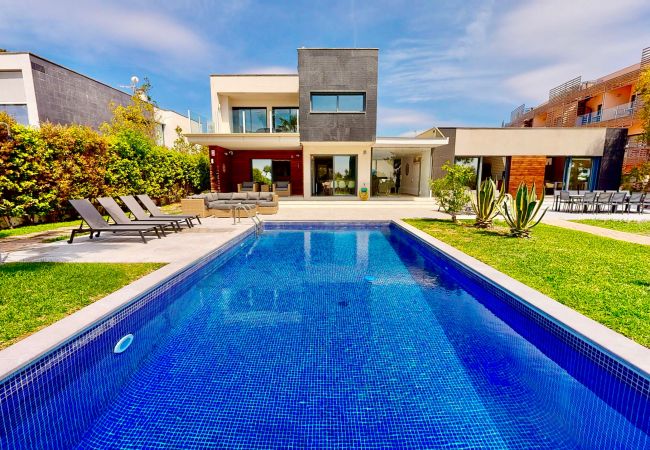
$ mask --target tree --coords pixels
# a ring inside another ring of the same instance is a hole
[[[470,200],[469,185],[476,175],[473,168],[462,164],[450,164],[448,160],[441,168],[446,172],[444,177],[429,182],[433,197],[437,200],[440,206],[450,215],[453,222],[457,222],[457,214],[463,210]]]
[[[646,69],[641,74],[637,86],[637,98],[640,98],[643,104],[640,110],[640,115],[642,122],[642,129],[641,140],[650,146],[650,69]]]
[[[157,123],[155,119],[155,105],[150,96],[151,85],[146,78],[142,85],[136,88],[131,98],[131,103],[127,105],[123,105],[112,103],[110,106],[112,110],[113,116],[110,122],[102,125],[101,129],[104,134],[110,136],[116,136],[126,132],[136,132],[143,135],[150,141],[153,146],[156,143]]]
[[[177,137],[174,142],[172,149],[181,153],[190,154],[197,154],[204,153],[207,155],[208,150],[207,147],[197,144],[192,144],[183,136],[181,127],[177,126],[175,130],[177,135]]]

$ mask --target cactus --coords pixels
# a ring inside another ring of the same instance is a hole
[[[490,177],[482,182],[479,188],[476,192],[475,196],[472,196],[471,203],[472,208],[476,216],[474,226],[478,228],[491,228],[493,219],[500,213],[499,207],[503,202],[505,198],[504,186],[502,185],[502,189],[498,191],[495,183]]]
[[[531,230],[539,223],[544,216],[548,208],[543,211],[539,218],[536,218],[542,206],[544,198],[544,193],[538,201],[534,182],[529,192],[525,183],[521,183],[518,188],[514,200],[509,194],[503,205],[499,207],[507,223],[510,227],[511,235],[517,237],[522,237],[526,238],[530,237]]]

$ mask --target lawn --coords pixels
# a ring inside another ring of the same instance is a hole
[[[572,220],[575,222],[619,231],[642,235],[650,236],[650,221],[629,221],[609,220],[587,219],[581,220]]]
[[[454,225],[449,221],[417,219],[405,219],[408,223],[478,259],[645,346],[650,348],[650,246],[628,243],[577,231],[541,224],[535,228],[531,239],[518,239],[507,236],[507,229],[499,226],[490,231],[474,229],[469,223]]]
[[[151,263],[143,264],[73,263],[9,263],[0,265],[0,349],[5,347],[126,285],[164,265]]]
[[[77,219],[78,220],[66,221],[62,222],[48,223],[33,225],[23,226],[11,229],[4,229],[0,230],[0,239],[8,237],[23,235],[32,233],[48,231],[64,227],[78,226],[81,220]]]

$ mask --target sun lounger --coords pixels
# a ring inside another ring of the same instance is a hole
[[[138,220],[131,220],[112,197],[104,197],[96,199],[100,204],[117,224],[126,225],[132,224],[139,225],[145,225],[158,226],[160,229],[163,235],[165,235],[165,227],[171,227],[176,232],[180,230],[180,227],[177,220],[168,220],[164,219],[150,220],[146,220],[142,221]]]
[[[186,223],[188,227],[193,227],[190,219],[185,216],[170,215],[160,218],[153,217],[147,213],[136,199],[136,198],[130,195],[120,196],[120,198],[125,205],[137,220],[142,221],[174,220],[180,228],[182,222]]]
[[[145,194],[140,194],[142,195],[137,195],[138,200],[140,200],[146,209],[151,213],[151,217],[156,218],[164,217],[173,219],[174,218],[183,219],[187,220],[189,225],[192,226],[192,219],[196,219],[200,225],[201,223],[200,219],[198,215],[176,215],[166,214],[157,207],[157,206],[149,196]]]
[[[145,232],[154,232],[159,239],[160,237],[157,226],[147,225],[119,225],[109,224],[96,209],[88,199],[76,199],[74,200],[69,200],[70,203],[82,218],[82,222],[79,228],[72,230],[68,243],[72,243],[74,238],[77,233],[89,231],[91,240],[96,232],[95,237],[99,236],[99,233],[104,231],[117,232],[138,232],[144,243],[147,242],[144,235]],[[88,228],[83,228],[84,221],[88,226]]]

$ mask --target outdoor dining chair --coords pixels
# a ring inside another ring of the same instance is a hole
[[[604,192],[599,194],[596,204],[596,212],[600,212],[604,209],[609,209],[611,206],[611,201],[613,194],[612,192]]]
[[[634,207],[636,208],[636,212],[641,213],[642,211],[641,205],[643,204],[644,193],[640,192],[631,193],[630,197],[626,206],[626,212],[632,212],[632,208]]]
[[[626,208],[626,203],[627,193],[623,192],[617,192],[612,195],[610,202],[611,206],[611,211],[615,213],[619,210],[619,206],[621,212],[624,212]]]
[[[597,193],[593,192],[586,192],[582,199],[580,211],[585,212],[591,212],[595,211],[596,205]]]

